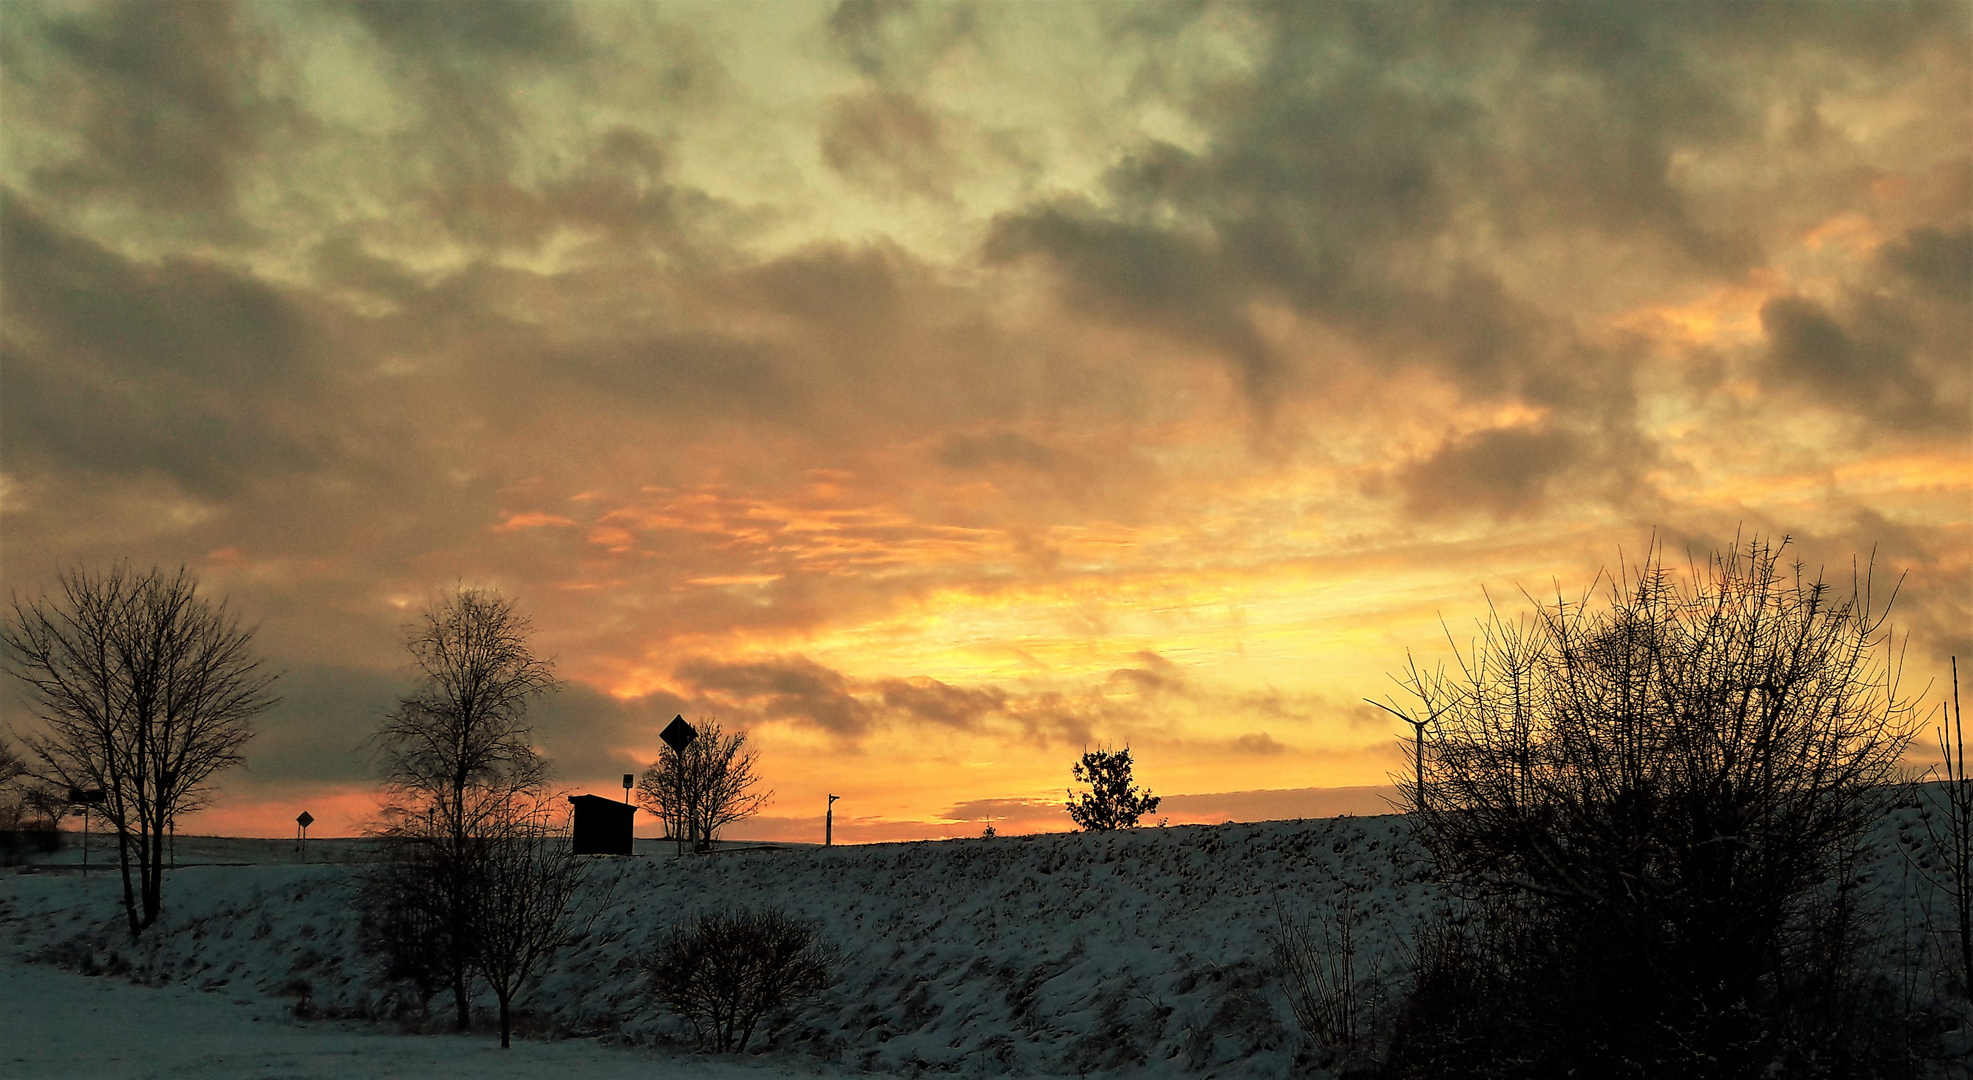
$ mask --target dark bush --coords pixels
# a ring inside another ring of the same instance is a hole
[[[44,828],[31,828],[0,831],[0,865],[18,865],[36,856],[50,854],[60,850],[63,845],[63,834],[50,824]]]
[[[821,992],[830,982],[829,962],[812,928],[777,909],[709,913],[672,927],[643,958],[653,996],[692,1024],[702,1046],[720,1052],[743,1052],[761,1021],[797,1002]]]
[[[1439,926],[1419,946],[1411,996],[1400,1012],[1391,1063],[1394,1076],[1723,1077],[1885,1075],[1883,1033],[1903,1030],[1894,998],[1885,996],[1865,961],[1869,930],[1857,907],[1855,869],[1911,733],[1912,704],[1898,693],[1896,656],[1865,577],[1846,595],[1781,561],[1781,548],[1755,543],[1680,581],[1655,558],[1611,586],[1606,600],[1558,600],[1515,622],[1491,613],[1453,672],[1410,670],[1420,742],[1415,775],[1402,784],[1418,834],[1446,882],[1479,905],[1480,915]]]
[[[361,945],[366,951],[383,955],[386,960],[385,979],[416,988],[421,1014],[428,1016],[430,998],[451,985],[452,921],[445,917],[450,892],[446,861],[437,843],[413,836],[386,836],[379,842],[380,857],[364,878],[358,900]]]

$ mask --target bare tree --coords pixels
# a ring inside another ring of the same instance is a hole
[[[1884,627],[1889,605],[1874,606],[1867,572],[1845,596],[1781,560],[1783,547],[1756,541],[1678,579],[1656,557],[1610,583],[1604,602],[1555,600],[1518,622],[1491,613],[1452,673],[1412,670],[1405,680],[1425,715],[1422,780],[1400,782],[1419,836],[1450,879],[1482,894],[1530,905],[1559,927],[1573,961],[1577,1052],[1609,1060],[1714,1062],[1717,1075],[1736,1075],[1772,1059],[1775,998],[1821,942],[1854,941],[1855,905],[1841,892],[1911,734],[1912,706],[1898,691],[1898,662]]]
[[[576,857],[567,832],[550,827],[547,808],[539,802],[520,801],[492,821],[483,832],[477,878],[472,967],[491,987],[498,1002],[502,1048],[510,1047],[511,1010],[547,956],[579,939],[586,926],[575,911],[575,900],[585,881],[586,864]]]
[[[1071,770],[1074,781],[1090,784],[1090,790],[1079,795],[1071,791],[1066,808],[1073,821],[1083,830],[1096,831],[1135,828],[1143,814],[1155,813],[1161,800],[1147,789],[1140,790],[1132,779],[1133,764],[1130,750],[1128,746],[1120,750],[1101,748],[1085,752]]]
[[[773,791],[757,792],[756,752],[748,747],[744,730],[726,734],[716,722],[706,721],[682,754],[667,747],[642,775],[638,785],[639,799],[646,809],[660,817],[682,850],[688,842],[694,850],[706,850],[722,828],[755,815],[771,796]]]
[[[278,676],[262,671],[248,631],[226,607],[198,596],[196,580],[182,568],[170,577],[155,569],[141,574],[121,563],[102,573],[80,568],[59,575],[57,597],[15,598],[0,639],[43,729],[24,740],[39,760],[38,772],[49,783],[104,792],[101,811],[117,832],[125,912],[133,938],[155,923],[161,909],[166,835],[173,818],[202,807],[211,775],[243,761],[240,750],[253,734],[251,719],[277,702],[268,692]]]
[[[416,856],[408,866],[428,874],[409,895],[430,906],[429,919],[442,936],[447,980],[454,992],[458,1028],[469,1028],[479,864],[484,836],[507,818],[515,804],[538,795],[546,782],[547,768],[533,748],[525,717],[532,700],[556,687],[549,665],[534,655],[528,641],[531,625],[515,604],[489,589],[461,588],[435,598],[405,640],[418,676],[418,685],[386,718],[374,738],[383,769],[386,795],[382,833]]]
[[[37,854],[44,854],[58,849],[62,840],[57,826],[64,807],[54,791],[34,778],[24,757],[11,740],[0,735],[0,865],[11,865]]]

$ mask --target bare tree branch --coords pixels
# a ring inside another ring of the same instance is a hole
[[[58,597],[14,598],[0,642],[44,729],[25,741],[37,757],[40,779],[66,788],[103,791],[102,811],[117,831],[126,913],[133,938],[155,922],[161,908],[165,835],[176,816],[203,806],[211,776],[244,761],[240,750],[253,734],[251,719],[278,701],[269,692],[278,675],[262,671],[248,631],[226,607],[198,596],[196,580],[183,568],[169,578],[156,569],[140,574],[119,563],[103,573],[78,568],[58,576]]]
[[[411,874],[418,888],[379,891],[431,906],[418,920],[433,925],[442,938],[445,978],[453,990],[458,1028],[471,1026],[470,982],[478,943],[479,870],[487,837],[504,829],[517,804],[537,799],[547,779],[547,767],[534,750],[525,714],[534,699],[557,688],[549,665],[535,656],[528,641],[531,625],[513,602],[490,590],[463,588],[436,597],[405,637],[419,683],[386,717],[372,740],[383,767],[386,801],[382,833],[417,855],[400,868],[387,863],[383,871]]]

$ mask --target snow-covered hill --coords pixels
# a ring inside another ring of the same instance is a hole
[[[605,904],[584,944],[559,956],[529,1000],[523,1033],[644,1041],[684,1040],[688,1029],[645,998],[637,957],[671,922],[711,908],[774,905],[818,924],[837,955],[839,981],[774,1037],[774,1051],[878,1070],[1077,1074],[1128,1068],[1135,1074],[1284,1076],[1297,1043],[1291,1013],[1270,976],[1270,937],[1282,914],[1321,913],[1347,894],[1364,914],[1358,969],[1394,977],[1402,968],[1403,942],[1441,900],[1401,817],[1370,817],[845,847],[760,849],[681,858],[659,855],[596,860],[591,900]],[[114,874],[48,870],[0,876],[0,945],[17,955],[163,983],[289,1000],[298,1014],[415,1018],[423,1004],[378,978],[379,960],[359,950],[354,898],[362,864],[265,864],[182,867],[169,877],[165,922],[134,949],[119,926]],[[1867,877],[1887,925],[1910,941],[1919,886],[1897,847],[1915,842],[1908,809],[1885,823]],[[445,1020],[443,999],[433,1002],[435,1022]]]

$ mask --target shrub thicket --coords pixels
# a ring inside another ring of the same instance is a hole
[[[830,965],[813,928],[778,909],[710,913],[672,927],[645,956],[644,963],[654,997],[691,1023],[703,1047],[721,1052],[743,1052],[762,1021],[793,1004],[823,991],[830,981]]]
[[[1603,602],[1558,600],[1515,622],[1491,612],[1453,672],[1408,670],[1422,741],[1419,772],[1401,783],[1414,824],[1446,881],[1479,906],[1482,916],[1439,928],[1421,944],[1410,998],[1400,1013],[1390,1062],[1396,1076],[1550,1075],[1748,1077],[1835,1067],[1855,1073],[1884,1048],[1855,1019],[1887,997],[1864,973],[1868,938],[1857,906],[1855,868],[1867,829],[1879,815],[1913,725],[1884,629],[1887,605],[1873,607],[1867,577],[1845,594],[1781,561],[1783,547],[1754,542],[1681,581],[1656,559],[1611,582]]]

